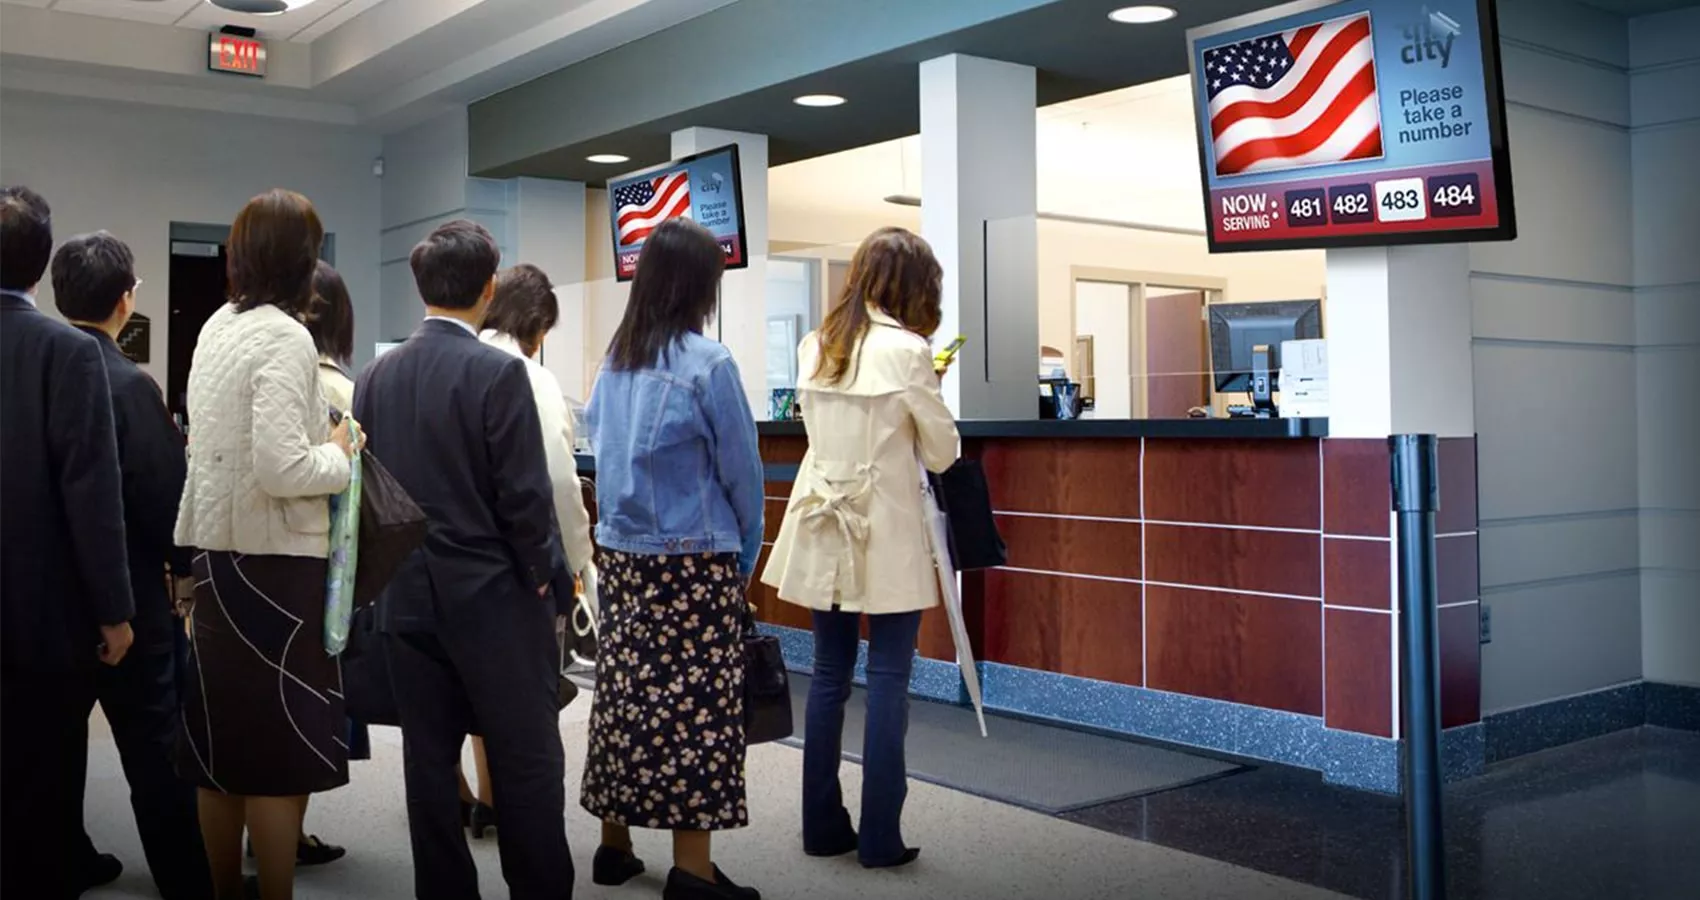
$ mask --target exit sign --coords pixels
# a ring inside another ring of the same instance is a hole
[[[208,34],[208,70],[262,78],[266,72],[267,53],[264,41],[256,38],[218,32]]]

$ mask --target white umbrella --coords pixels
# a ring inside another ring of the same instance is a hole
[[[936,499],[922,465],[921,472],[924,513],[927,518],[929,541],[938,577],[939,586],[948,617],[960,672],[970,699],[975,709],[982,738],[987,736],[979,677],[966,628],[957,574],[950,557],[947,520]]]

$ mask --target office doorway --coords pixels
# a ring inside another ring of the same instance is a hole
[[[1071,376],[1083,385],[1083,393],[1091,398],[1094,418],[1186,418],[1193,409],[1211,407],[1206,306],[1220,300],[1226,280],[1180,275],[1075,267],[1073,274],[1073,319],[1076,351]]]
[[[170,226],[170,258],[167,283],[169,311],[167,323],[168,356],[166,389],[168,408],[181,427],[187,428],[186,395],[188,378],[198,337],[207,320],[227,301],[226,254],[229,225],[172,222]],[[335,265],[335,235],[326,233],[319,258]]]

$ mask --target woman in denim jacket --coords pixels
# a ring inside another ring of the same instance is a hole
[[[673,218],[651,232],[639,258],[627,308],[592,392],[586,415],[597,466],[599,568],[603,578],[595,692],[581,804],[605,823],[592,874],[598,885],[620,885],[644,869],[632,850],[630,827],[672,830],[674,862],[663,896],[668,900],[759,897],[759,892],[733,884],[710,860],[711,833],[747,825],[742,649],[745,590],[761,549],[764,484],[755,426],[737,365],[728,350],[700,333],[716,302],[725,257],[718,242],[702,225]]]

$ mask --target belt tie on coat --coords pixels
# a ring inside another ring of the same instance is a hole
[[[804,524],[813,528],[834,528],[845,543],[845,551],[850,561],[848,567],[841,563],[837,568],[837,586],[841,593],[860,597],[862,586],[862,550],[869,536],[870,524],[868,516],[855,507],[871,492],[871,479],[864,475],[853,483],[854,490],[844,491],[845,482],[818,481],[798,503],[798,511]],[[848,585],[843,583],[847,567]]]

